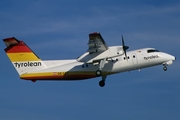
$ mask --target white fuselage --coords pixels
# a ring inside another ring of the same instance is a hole
[[[168,65],[172,64],[172,61],[175,60],[175,57],[166,53],[160,52],[156,50],[153,48],[143,48],[145,49],[140,49],[127,52],[127,57],[126,59],[125,55],[120,55],[116,57],[109,58],[109,56],[107,56],[106,64],[102,70],[103,73],[107,75],[117,73],[135,70],[153,66],[163,64]],[[38,73],[43,72],[50,72],[48,71],[60,73],[62,72],[63,74],[67,73],[76,72],[93,72],[99,69],[99,65],[96,65],[92,63],[87,62],[90,61],[94,61],[90,59],[88,57],[89,55],[90,54],[86,53],[85,54],[81,56],[81,59],[82,60],[82,58],[88,58],[89,59],[88,60],[80,61],[80,60],[76,59],[72,60],[63,60],[49,61],[45,61],[43,62],[47,65],[47,69],[38,70]],[[80,79],[87,79],[90,77],[82,77],[84,78],[79,78]],[[112,49],[113,55],[114,53],[114,51]],[[78,78],[74,78],[77,80]],[[95,56],[91,57],[94,58],[94,57]],[[95,74],[94,77],[96,77]],[[114,49],[113,47],[111,48]]]

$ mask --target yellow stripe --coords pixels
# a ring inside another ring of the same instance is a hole
[[[35,55],[33,54],[35,53],[29,53],[23,52],[25,53],[7,53],[7,55],[12,62],[16,62],[25,61],[40,61],[40,59]]]
[[[47,72],[43,73],[29,73],[23,74],[19,77],[21,78],[28,77],[35,77],[38,76],[38,77],[42,76],[40,77],[45,76],[54,76],[53,72]]]

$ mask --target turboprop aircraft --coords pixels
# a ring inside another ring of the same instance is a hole
[[[140,70],[140,69],[154,66],[159,65],[164,65],[163,70],[165,71],[167,70],[167,66],[171,65],[176,58],[168,53],[161,52],[154,48],[147,48],[139,49],[127,52],[128,46],[125,45],[124,40],[122,35],[122,46],[110,46],[109,48],[103,38],[99,32],[89,34],[88,50],[86,52],[76,59],[64,60],[42,60],[22,41],[20,41],[13,37],[4,39],[3,40],[6,45],[5,51],[10,60],[17,71],[21,79],[30,80],[34,82],[38,80],[80,80],[98,77],[102,77],[98,85],[102,87],[105,86],[105,81],[107,76],[113,74],[129,71],[136,70]]]

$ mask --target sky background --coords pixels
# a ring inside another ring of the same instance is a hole
[[[50,0],[0,0],[0,38],[15,37],[20,40],[24,40],[35,53],[42,59],[69,59],[76,58],[87,50],[88,34],[94,32],[100,32],[108,45],[121,45],[121,35],[123,35],[126,43],[130,50],[147,47],[154,47],[160,50],[176,56],[177,60],[170,66],[166,72],[163,71],[163,66],[159,66],[139,71],[134,71],[108,76],[106,82],[105,88],[100,88],[98,84],[100,78],[96,78],[83,81],[76,81],[72,82],[64,81],[48,81],[44,82],[40,81],[35,82],[20,80],[18,75],[6,55],[4,51],[5,46],[3,42],[0,43],[0,57],[1,55],[0,63],[0,119],[3,120],[30,120],[34,119],[43,120],[118,120],[179,120],[180,116],[180,51],[180,0],[135,0],[106,0],[102,1],[98,0]]]

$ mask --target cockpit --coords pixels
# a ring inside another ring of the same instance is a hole
[[[161,52],[159,50],[153,49],[149,49],[148,48],[147,53],[157,52]]]

